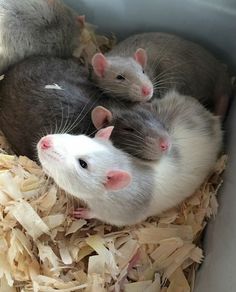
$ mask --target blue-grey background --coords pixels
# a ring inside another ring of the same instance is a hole
[[[207,47],[228,63],[231,69],[236,73],[236,0],[64,0],[64,2],[74,8],[81,14],[85,14],[88,21],[94,24],[98,25],[99,31],[109,34],[113,32],[121,39],[133,33],[148,31],[164,31],[176,33],[198,42]],[[215,220],[211,222],[208,228],[204,243],[206,255],[205,261],[198,274],[195,292],[236,292],[236,152],[234,148],[236,144],[236,104],[233,103],[228,120],[227,135],[227,148],[230,158],[227,170],[225,174],[225,182],[220,194],[220,207],[219,212]]]

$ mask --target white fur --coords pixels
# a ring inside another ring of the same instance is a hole
[[[177,147],[179,159],[169,153],[161,158],[159,162],[151,162],[143,163],[116,148],[108,141],[103,141],[97,138],[92,139],[84,135],[74,136],[64,134],[52,135],[53,145],[51,151],[42,151],[38,143],[38,156],[45,171],[54,178],[57,184],[72,195],[85,201],[90,208],[92,216],[101,220],[118,226],[138,223],[149,216],[158,214],[178,204],[193,193],[201,184],[214,166],[222,143],[222,133],[219,120],[206,110],[195,100],[190,97],[185,97],[172,92],[159,101],[159,114],[174,110],[176,116],[170,129],[172,148]],[[124,189],[116,191],[108,191],[104,185],[106,178],[106,174],[110,171],[119,169],[131,173],[132,181],[130,185]],[[78,163],[78,158],[85,159],[88,164],[88,169],[82,169]],[[195,121],[198,127],[188,127],[188,120],[194,116],[196,111]]]

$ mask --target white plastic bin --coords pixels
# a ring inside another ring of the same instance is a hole
[[[81,14],[85,14],[88,21],[99,26],[100,31],[109,33],[112,31],[121,39],[133,33],[149,31],[163,31],[177,33],[191,40],[196,41],[207,47],[228,63],[231,69],[236,73],[236,0],[65,0],[63,1],[76,9]],[[204,262],[197,276],[197,280],[196,287],[194,292],[236,292],[236,152],[234,148],[236,141],[236,103],[234,102],[231,107],[230,113],[227,120],[226,133],[226,148],[230,158],[225,175],[224,185],[220,193],[220,208],[216,219],[208,225],[206,236],[204,242],[206,257]]]

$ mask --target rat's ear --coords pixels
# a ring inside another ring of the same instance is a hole
[[[107,174],[106,180],[105,184],[104,184],[107,190],[119,190],[124,188],[128,186],[130,183],[132,179],[130,174],[128,172],[121,170],[115,170],[113,171],[109,171]]]
[[[147,55],[146,50],[142,49],[143,48],[138,48],[135,53],[134,56],[134,58],[138,64],[139,63],[142,67],[143,68],[145,68],[147,63]]]
[[[105,140],[109,140],[109,139],[114,128],[113,126],[109,126],[109,127],[104,128],[100,130],[96,133],[95,137],[98,138]]]
[[[80,25],[82,29],[83,27],[84,29],[85,23],[85,15],[78,15],[76,18],[76,19]]]
[[[107,60],[105,56],[101,53],[96,53],[93,57],[91,61],[92,66],[95,73],[98,77],[103,78],[105,74],[105,72],[109,65]]]
[[[107,109],[101,106],[97,106],[92,110],[91,117],[93,123],[96,128],[98,129],[102,127],[107,125],[112,119],[112,113]]]

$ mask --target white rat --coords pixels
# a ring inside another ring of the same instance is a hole
[[[130,156],[124,152],[115,148],[109,140],[113,127],[108,127],[97,132],[95,139],[84,135],[75,136],[66,134],[58,134],[45,136],[39,142],[37,146],[39,159],[45,172],[51,176],[60,187],[72,195],[82,200],[88,205],[89,209],[77,209],[74,214],[76,218],[96,218],[108,223],[119,226],[130,224],[134,224],[144,219],[148,216],[148,207],[152,198],[154,185],[152,168],[141,164]]]
[[[92,65],[94,73],[93,77],[99,87],[105,91],[112,92],[114,96],[127,99],[131,101],[146,101],[153,96],[158,97],[162,97],[169,89],[175,89],[182,94],[193,96],[206,106],[217,114],[224,115],[227,108],[228,100],[232,90],[229,76],[224,65],[219,62],[211,53],[199,45],[175,35],[157,32],[152,32],[133,35],[122,41],[109,52],[105,55],[99,53],[95,54],[92,60]]]
[[[170,127],[171,141],[171,149],[156,162],[145,162],[133,157],[119,149],[115,148],[109,140],[113,127],[108,127],[99,131],[93,139],[83,135],[75,136],[64,134],[56,134],[43,137],[37,145],[39,159],[44,170],[51,176],[60,187],[76,197],[86,202],[89,208],[76,210],[74,214],[76,218],[96,218],[108,223],[119,226],[138,223],[150,216],[156,215],[178,204],[193,193],[200,185],[214,166],[222,144],[222,134],[219,120],[206,110],[204,120],[196,130],[195,124],[199,123],[195,118],[189,121],[189,126],[183,123],[177,117],[181,112],[179,101],[192,98],[178,95],[172,92],[157,102],[165,102],[166,106],[161,114],[170,107],[175,126]],[[196,111],[203,110],[201,105],[195,99]],[[175,117],[172,113],[176,108]]]

